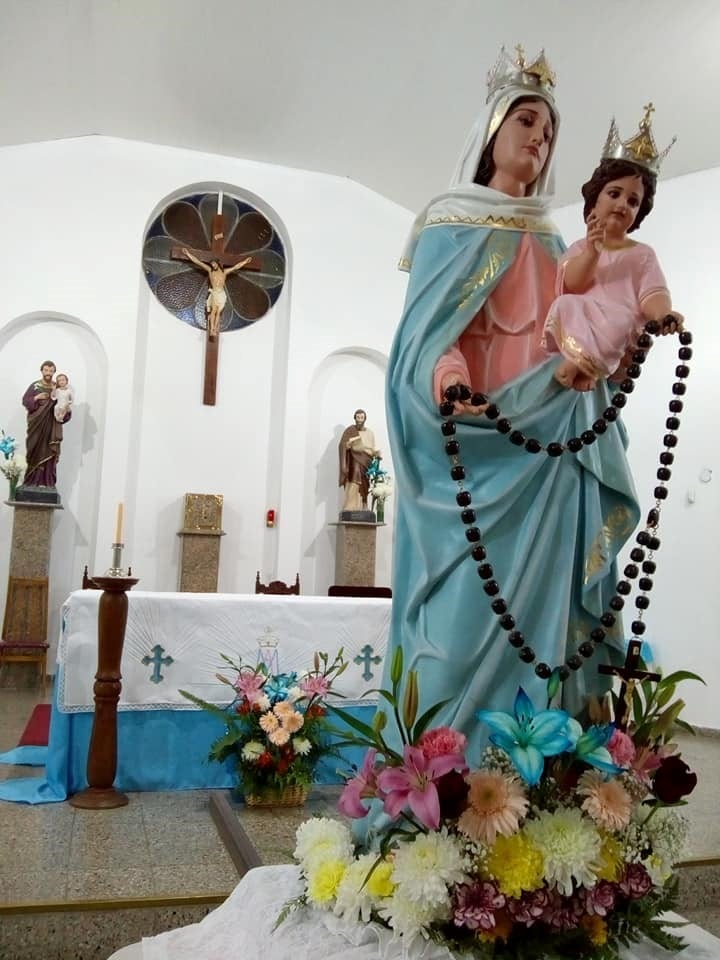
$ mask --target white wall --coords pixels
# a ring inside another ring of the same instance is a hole
[[[0,149],[1,216],[4,227],[0,255],[6,280],[0,312],[0,425],[22,441],[26,426],[20,398],[46,357],[68,372],[77,389],[76,415],[66,428],[57,484],[66,510],[55,514],[51,588],[51,637],[57,626],[57,608],[69,591],[79,585],[84,564],[99,573],[109,565],[116,502],[126,502],[125,556],[144,590],[176,589],[183,496],[186,492],[224,494],[219,590],[250,592],[258,568],[267,577],[291,580],[299,569],[305,592],[324,593],[333,580],[331,519],[336,521],[341,499],[337,483],[337,439],[359,405],[368,410],[369,423],[387,452],[382,373],[404,295],[406,279],[395,267],[412,215],[350,180],[169,148],[96,137]],[[285,239],[290,271],[286,288],[270,314],[249,328],[222,335],[216,407],[201,404],[204,334],[175,319],[153,298],[141,273],[141,250],[146,225],[170,197],[209,184],[220,184],[226,192],[258,199]],[[391,533],[380,529],[377,583],[389,583]],[[0,542],[9,545],[13,510],[0,509]],[[0,582],[6,581],[9,549],[0,550]],[[265,511],[272,506],[278,515],[276,528],[265,528]]]

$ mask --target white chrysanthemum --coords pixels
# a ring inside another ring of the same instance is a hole
[[[580,886],[591,887],[597,882],[597,872],[600,868],[601,839],[597,828],[575,808],[558,808],[555,812],[541,811],[536,819],[528,821],[524,828],[526,834],[540,850],[544,859],[544,875],[549,886],[556,886],[560,893],[569,896],[573,889],[573,879]]]
[[[369,873],[378,858],[376,854],[364,854],[349,866],[338,889],[334,911],[336,915],[353,922],[360,920],[365,923],[369,922],[373,905],[373,900],[366,882]]]
[[[301,737],[294,737],[292,740],[292,747],[296,754],[303,756],[305,756],[310,753],[312,746],[311,742],[307,738]]]
[[[413,842],[400,845],[395,855],[393,879],[400,889],[402,897],[413,900],[420,904],[448,905],[449,901],[447,886],[466,882],[468,865],[463,853],[463,843],[458,839],[448,835],[447,829],[418,835]]]
[[[254,762],[265,752],[265,747],[258,741],[249,741],[244,746],[242,750],[242,758],[247,761]]]
[[[689,824],[686,818],[669,809],[661,808],[644,824],[644,832],[648,838],[652,853],[648,858],[642,861],[655,884],[663,884],[673,872],[673,865],[682,858],[687,840],[689,829]]]
[[[353,861],[353,845],[349,828],[339,821],[327,818],[314,818],[306,821],[299,826],[296,832],[296,846],[294,854],[305,873],[320,861],[336,860],[349,864]]]
[[[294,703],[302,697],[303,693],[299,686],[296,685],[288,689],[286,700],[290,703]]]
[[[271,705],[271,702],[269,698],[266,694],[262,694],[255,699],[254,704],[258,706],[263,713],[269,710]]]
[[[420,936],[427,937],[427,929],[432,923],[449,920],[451,915],[450,901],[448,895],[443,903],[420,902],[404,895],[399,887],[394,894],[378,912],[380,916],[386,921],[395,932],[396,936],[403,938],[405,950],[409,950],[416,937]]]

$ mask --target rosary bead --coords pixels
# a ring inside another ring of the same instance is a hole
[[[535,658],[535,654],[531,647],[525,646],[519,650],[518,655],[521,660],[525,663],[532,663]]]
[[[611,402],[615,407],[620,408],[624,407],[628,398],[621,393],[613,395]]]
[[[670,448],[674,448],[677,446],[678,440],[677,436],[674,434],[666,434],[663,438],[663,442],[664,446]]]
[[[643,546],[647,546],[649,543],[651,534],[647,531],[643,530],[643,531],[638,532],[635,539],[637,543]]]
[[[499,593],[500,589],[499,584],[493,579],[486,581],[483,587],[484,590],[488,596],[495,596]]]
[[[579,645],[578,650],[583,657],[588,658],[592,656],[594,652],[594,647],[590,642],[586,641]]]
[[[628,394],[633,392],[635,386],[633,380],[627,377],[620,382],[620,389],[624,394]]]
[[[655,536],[652,536],[648,545],[651,551],[656,551],[661,547],[661,542],[659,538]]]
[[[472,395],[470,402],[472,406],[482,406],[488,403],[488,398],[485,394],[477,392]]]
[[[646,333],[640,335],[637,341],[637,346],[644,349],[651,347],[653,341],[651,337]]]
[[[489,419],[497,419],[500,413],[499,409],[496,404],[490,404],[487,408],[485,412],[485,416]]]
[[[686,385],[681,381],[676,381],[672,386],[672,390],[673,394],[680,396],[684,395],[686,392]]]
[[[684,364],[681,364],[675,367],[675,374],[678,378],[683,379],[688,377],[690,370],[688,366]]]
[[[512,425],[510,421],[506,418],[502,418],[497,420],[495,426],[498,432],[505,434],[509,433],[512,429]]]
[[[683,361],[691,360],[692,354],[692,349],[689,347],[681,347],[678,352],[678,358]]]
[[[666,419],[665,425],[667,429],[673,431],[678,430],[680,426],[680,422],[679,418],[675,416],[671,416]]]
[[[631,592],[631,585],[627,580],[622,580],[618,582],[616,587],[617,593],[627,597]]]
[[[609,604],[612,610],[619,611],[624,607],[624,601],[622,597],[615,595],[610,599]]]
[[[651,574],[655,573],[656,569],[656,565],[655,561],[650,560],[646,560],[642,565],[642,571],[647,574]]]
[[[542,447],[538,440],[534,438],[529,438],[525,443],[525,448],[529,453],[534,454],[539,453],[542,449]]]
[[[481,539],[481,531],[476,526],[472,526],[467,528],[465,532],[466,538],[470,543],[478,543]]]
[[[683,346],[687,346],[692,343],[692,335],[690,331],[684,330],[679,333],[679,341]]]
[[[465,479],[466,474],[464,466],[458,464],[453,466],[450,471],[450,474],[453,480],[457,481]]]
[[[450,439],[445,444],[445,453],[450,456],[458,455],[460,451],[460,445],[458,441],[454,439]]]
[[[666,488],[661,486],[655,487],[653,492],[656,499],[662,500],[667,498],[668,492]]]
[[[633,548],[630,554],[631,560],[638,562],[642,561],[645,557],[645,552],[641,549],[637,548]]]
[[[461,513],[461,518],[463,523],[468,525],[474,523],[476,519],[476,512],[471,508],[466,508]]]
[[[451,420],[447,420],[442,423],[441,428],[442,434],[445,436],[453,436],[456,432],[456,425],[454,421]]]
[[[660,322],[656,320],[650,320],[645,325],[645,329],[649,334],[656,335],[660,332]]]
[[[563,451],[562,445],[558,442],[552,442],[547,446],[546,451],[549,456],[554,458],[562,455]]]
[[[543,662],[541,662],[536,665],[535,670],[536,675],[541,679],[548,679],[552,674],[552,670],[550,666]]]
[[[525,443],[525,436],[519,431],[513,430],[509,437],[510,442],[514,445],[519,446],[523,446]]]
[[[590,636],[591,640],[595,643],[599,643],[604,640],[606,635],[605,630],[600,627],[592,629]]]
[[[502,616],[499,622],[502,629],[509,631],[515,627],[515,620],[510,614],[506,614]]]
[[[607,422],[603,419],[598,419],[593,422],[592,429],[597,434],[602,434],[606,431],[607,427]]]
[[[496,598],[491,604],[491,608],[496,615],[501,616],[507,613],[507,606],[506,601],[502,598]],[[511,627],[506,629],[512,629]]]
[[[660,454],[659,459],[660,463],[668,466],[673,464],[674,460],[674,454],[668,451],[664,451]]]
[[[476,562],[480,562],[485,560],[487,555],[486,548],[482,544],[478,543],[473,549],[471,553],[472,557]]]
[[[567,441],[567,448],[570,452],[575,453],[579,452],[583,447],[583,443],[581,438],[577,437],[573,437]]]
[[[571,670],[577,670],[581,668],[583,662],[581,657],[577,654],[573,654],[567,659],[566,664]]]
[[[581,439],[584,445],[588,446],[595,442],[596,438],[596,434],[592,430],[588,430],[581,433]]]
[[[524,644],[524,636],[522,632],[516,630],[511,632],[508,636],[508,640],[511,645],[516,648],[521,648]]]
[[[633,352],[632,357],[632,362],[639,364],[643,364],[646,358],[646,353],[643,349],[638,349]]]
[[[645,592],[649,592],[653,587],[653,580],[648,577],[643,577],[638,581],[638,585],[641,590]]]
[[[682,400],[678,399],[671,399],[668,404],[668,409],[673,413],[678,413],[682,412],[684,404]]]
[[[492,578],[494,573],[492,565],[489,563],[482,563],[478,568],[478,575],[483,579],[488,580]]]
[[[446,400],[452,402],[457,401],[460,397],[460,391],[458,385],[453,384],[448,387],[444,392],[444,396]]]
[[[664,466],[657,469],[656,474],[657,478],[662,481],[667,481],[671,479],[672,473],[670,469]]]
[[[631,628],[633,635],[641,635],[645,633],[646,627],[645,623],[640,620],[636,620],[631,623]]]
[[[627,368],[626,373],[629,378],[636,379],[640,376],[642,371],[640,365],[636,363],[631,363]]]
[[[648,513],[646,521],[646,525],[651,528],[655,528],[659,525],[660,516],[659,511],[655,508],[651,508]]]
[[[639,609],[644,610],[648,608],[650,604],[650,601],[648,597],[642,595],[635,597],[635,606]]]
[[[459,506],[464,507],[469,506],[472,501],[470,491],[460,491],[456,496],[456,501]]]
[[[447,417],[452,415],[454,411],[454,406],[452,402],[447,401],[443,401],[439,406],[439,411],[442,416]]]
[[[618,409],[614,406],[609,406],[603,413],[603,419],[609,422],[613,422],[617,420],[618,414]]]
[[[562,682],[566,681],[570,675],[570,671],[567,666],[561,665],[558,669],[558,674]]]
[[[464,384],[460,384],[458,387],[459,395],[459,399],[463,402],[467,402],[471,398],[472,392],[468,386]]]
[[[633,579],[637,577],[639,572],[638,567],[634,564],[627,564],[624,569],[624,575],[629,578]]]
[[[613,613],[608,612],[604,612],[600,618],[600,621],[604,627],[609,628],[613,626],[616,622],[616,618]]]

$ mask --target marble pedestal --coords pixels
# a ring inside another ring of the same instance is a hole
[[[221,536],[225,536],[224,531],[200,531],[183,529],[178,534],[181,538],[181,548],[179,581],[178,588],[179,592],[213,593],[217,592]]]
[[[375,586],[376,547],[376,536],[378,527],[385,525],[372,523],[340,521],[330,525],[336,527],[335,583],[348,586]]]

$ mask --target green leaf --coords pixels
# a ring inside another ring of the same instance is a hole
[[[232,722],[233,717],[228,711],[227,708],[222,708],[201,699],[189,692],[181,689],[179,693],[187,699],[205,711],[217,717],[226,723]]]
[[[416,743],[419,738],[425,731],[438,712],[451,702],[453,698],[449,698],[430,707],[418,720],[413,730],[411,739],[412,743]]]
[[[679,670],[662,679],[659,683],[661,686],[672,682],[676,684],[683,680],[696,680],[700,682],[704,685],[706,685],[704,679],[698,675],[692,672],[683,670]]]
[[[345,723],[353,728],[364,736],[368,738],[373,745],[377,743],[377,738],[375,732],[372,727],[359,720],[350,714],[344,709],[339,709],[327,703],[327,709],[334,714]]]
[[[403,668],[403,654],[402,647],[398,646],[394,652],[391,667],[390,677],[393,685],[393,690],[396,694],[396,688],[402,678]]]

